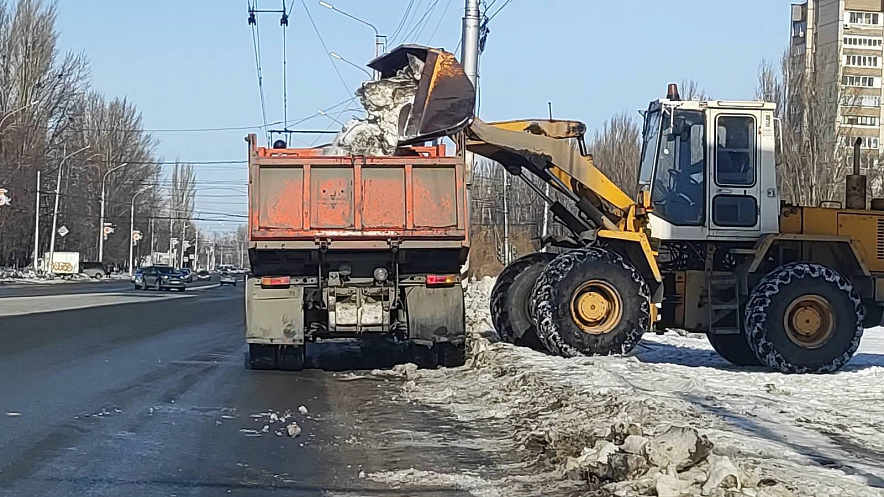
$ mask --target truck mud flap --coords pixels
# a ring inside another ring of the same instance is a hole
[[[303,288],[294,286],[287,288],[262,288],[259,278],[247,280],[245,293],[246,315],[246,339],[248,343],[261,344],[304,345],[304,320],[303,301],[304,295]]]
[[[408,320],[409,338],[418,343],[422,342],[428,345],[436,343],[448,342],[454,344],[462,344],[465,339],[465,326],[464,293],[462,286],[458,285],[450,288],[407,287],[405,291]]]

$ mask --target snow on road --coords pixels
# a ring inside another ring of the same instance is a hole
[[[421,371],[409,376],[402,389],[403,399],[452,413],[463,421],[490,427],[488,432],[508,434],[475,441],[490,453],[519,454],[524,464],[507,468],[510,478],[486,482],[480,473],[440,474],[429,468],[366,475],[370,479],[415,488],[455,482],[473,495],[574,495],[573,491],[594,495],[825,496],[884,496],[884,330],[869,330],[855,359],[840,373],[828,375],[785,375],[758,369],[734,368],[714,353],[703,336],[649,335],[631,357],[562,359],[484,339],[493,334],[487,309],[492,280],[475,283],[468,294],[468,318],[473,336],[468,366],[451,370]]]
[[[61,295],[27,296],[18,297],[10,296],[0,298],[0,317],[32,314],[39,313],[64,311],[125,304],[153,302],[159,300],[163,300],[183,298],[192,298],[193,294],[181,293],[129,293],[116,292],[112,293],[88,293]]]

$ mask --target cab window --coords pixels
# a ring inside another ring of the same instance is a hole
[[[665,113],[663,121],[665,127],[659,148],[656,172],[652,194],[652,201],[655,213],[672,224],[686,226],[702,226],[705,221],[705,177],[706,173],[705,126],[703,113],[696,111],[678,111],[673,120]]]
[[[720,116],[718,120],[716,152],[716,184],[723,186],[747,187],[754,185],[756,177],[756,126],[755,119],[750,116]]]

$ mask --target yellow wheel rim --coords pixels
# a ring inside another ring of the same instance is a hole
[[[802,295],[791,302],[787,308],[784,317],[784,327],[787,335],[791,341],[805,349],[817,349],[826,343],[832,335],[834,330],[834,315],[831,305],[827,299],[818,295]]]
[[[614,329],[619,323],[622,317],[622,303],[620,295],[614,287],[607,282],[599,280],[592,280],[584,283],[573,293],[570,304],[572,318],[576,325],[585,333],[593,335],[603,335]]]

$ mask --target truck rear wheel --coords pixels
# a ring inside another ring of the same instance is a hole
[[[714,350],[723,358],[732,364],[739,366],[760,366],[761,364],[748,342],[744,333],[733,335],[717,335],[709,333],[707,337]]]
[[[306,358],[306,352],[304,344],[300,346],[288,345],[275,346],[278,369],[285,371],[300,371],[304,369]]]
[[[492,291],[490,303],[492,321],[503,342],[526,346],[535,350],[546,351],[546,347],[538,339],[534,322],[529,313],[532,291],[544,267],[555,258],[555,254],[545,253],[533,253],[520,258],[508,265],[498,277],[497,281]]]
[[[251,370],[276,370],[278,367],[276,351],[276,346],[267,344],[257,344],[251,343],[249,347],[248,365]]]
[[[849,281],[832,269],[815,263],[793,263],[781,267],[768,274],[753,291],[746,308],[746,332],[749,345],[761,363],[776,371],[787,373],[819,373],[834,372],[847,364],[859,346],[863,331],[864,310],[861,299]]]
[[[532,292],[532,313],[539,338],[551,353],[563,356],[627,354],[635,347],[650,324],[650,294],[648,286],[633,265],[615,253],[600,248],[590,248],[561,254],[543,270]]]

